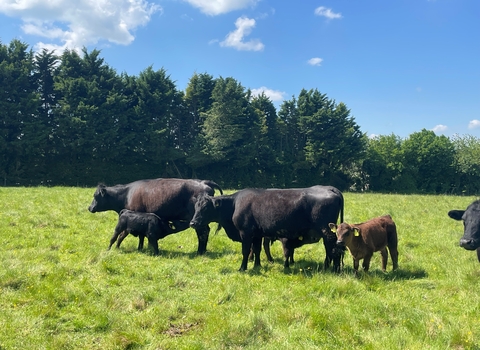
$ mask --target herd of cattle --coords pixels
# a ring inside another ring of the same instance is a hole
[[[128,184],[112,186],[98,185],[89,209],[92,213],[113,210],[119,214],[118,222],[110,241],[109,250],[116,241],[117,248],[129,233],[139,238],[138,250],[143,249],[145,237],[158,255],[158,240],[191,227],[196,231],[198,242],[198,255],[206,252],[210,229],[209,223],[214,222],[218,223],[217,231],[223,227],[229,239],[242,243],[242,256],[241,271],[246,270],[249,259],[254,259],[254,266],[260,266],[260,254],[262,245],[269,261],[273,261],[270,251],[270,243],[277,239],[282,243],[285,269],[294,261],[294,249],[307,244],[315,243],[323,239],[326,255],[323,268],[329,268],[333,262],[333,271],[340,271],[345,250],[348,249],[353,259],[354,270],[358,272],[359,262],[363,259],[363,269],[367,272],[374,252],[380,251],[382,258],[382,270],[386,271],[389,251],[394,271],[398,266],[398,241],[395,223],[389,215],[378,217],[359,224],[344,223],[344,198],[339,190],[331,186],[314,186],[307,188],[283,189],[243,189],[231,195],[224,195],[220,186],[213,181],[205,180],[162,178],[136,181]],[[448,214],[452,219],[464,221],[464,234],[459,245],[468,250],[476,250],[480,262],[480,201],[475,201],[465,210],[451,210]],[[216,189],[220,192],[220,196],[214,196]]]

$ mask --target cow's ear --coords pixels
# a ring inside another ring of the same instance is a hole
[[[458,220],[462,220],[463,215],[465,211],[466,210],[452,210],[448,212],[448,216],[453,219]]]
[[[360,231],[358,227],[353,227],[354,236],[358,237],[359,235],[360,237]]]
[[[106,188],[102,187],[100,190],[100,193],[102,197],[106,195],[107,191],[106,192]]]
[[[329,225],[328,225],[330,229],[332,232],[336,233],[337,229],[337,225],[334,223],[329,223]]]

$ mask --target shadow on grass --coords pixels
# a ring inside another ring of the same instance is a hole
[[[179,250],[173,250],[175,251],[169,250],[159,249],[159,255],[155,255],[152,249],[148,247],[142,250],[132,249],[125,249],[119,248],[119,249],[112,247],[112,250],[116,249],[117,250],[124,254],[145,254],[150,256],[155,257],[166,259],[171,259],[184,258],[193,259],[197,257],[205,257],[211,259],[217,259],[229,253],[224,251],[222,252],[216,252],[208,251],[204,254],[200,255],[195,251],[190,251],[190,252]]]
[[[353,275],[360,279],[367,278],[376,278],[381,279],[386,281],[405,280],[411,280],[427,278],[429,274],[423,269],[416,268],[410,269],[406,269],[398,268],[396,271],[388,270],[384,272],[379,269],[371,269],[370,271],[366,272],[362,270],[358,271],[357,276],[353,267],[344,267],[342,273],[348,275]]]
[[[325,269],[323,263],[307,260],[299,260],[287,269],[284,269],[284,273],[295,275],[300,274],[310,278],[320,273],[327,273],[340,276],[355,276],[360,279],[365,278],[378,278],[386,281],[405,280],[410,280],[427,278],[428,274],[424,269],[414,268],[403,269],[399,268],[394,271],[388,270],[386,273],[378,269],[372,269],[368,272],[360,271],[356,274],[356,273],[352,266],[345,266],[345,264],[339,273],[334,272],[332,266]]]

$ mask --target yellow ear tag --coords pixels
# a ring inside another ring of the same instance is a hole
[[[220,203],[219,202],[215,202],[215,207],[219,207],[220,205]]]
[[[303,236],[298,237],[299,240],[302,241],[303,240]]]
[[[358,229],[354,229],[354,236],[358,237],[360,234]]]
[[[334,233],[338,232],[337,231],[336,228],[331,228],[331,232]]]

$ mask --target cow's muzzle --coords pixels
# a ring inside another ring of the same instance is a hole
[[[339,241],[337,240],[336,244],[338,248],[344,248],[346,247],[345,242],[341,241]]]
[[[467,250],[476,250],[480,246],[478,241],[471,239],[466,239],[462,238],[461,240],[460,238],[460,247],[461,247]]]
[[[190,220],[189,226],[194,229],[197,227],[198,227],[198,222],[193,220],[191,222]]]

